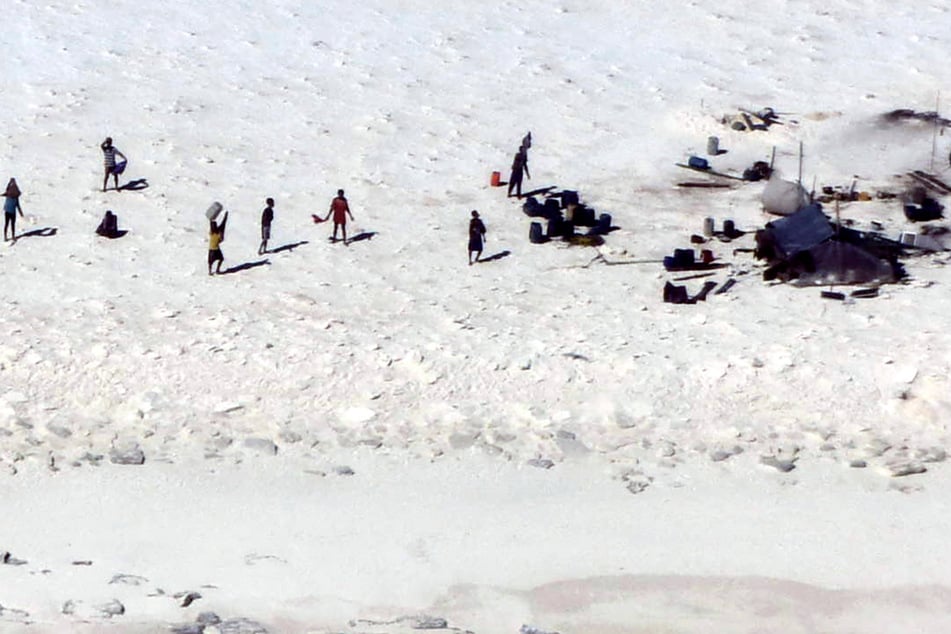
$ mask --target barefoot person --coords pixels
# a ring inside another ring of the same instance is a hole
[[[16,234],[15,230],[16,218],[16,213],[19,212],[21,219],[23,216],[23,212],[19,202],[19,198],[21,193],[14,178],[10,178],[4,194],[5,199],[4,204],[4,241],[8,241],[8,227],[11,234],[10,238],[12,242],[16,242]]]
[[[338,227],[342,230],[342,236],[345,245],[348,245],[346,229],[347,216],[349,216],[350,220],[354,220],[346,198],[345,198],[343,189],[339,189],[336,196],[332,201],[327,216],[323,219],[325,221],[333,216],[334,227],[332,241],[336,242]]]
[[[266,198],[266,206],[262,213],[261,220],[261,233],[262,241],[259,247],[258,255],[260,255],[267,252],[267,243],[270,238],[271,230],[271,226],[274,216],[274,200],[271,198]]]
[[[527,149],[522,146],[514,156],[511,169],[511,173],[508,184],[508,196],[511,197],[513,189],[515,189],[517,198],[521,198],[522,194],[521,190],[522,184],[523,176],[527,176],[531,178],[528,168],[527,159]]]
[[[126,158],[117,148],[113,147],[113,141],[111,137],[107,137],[100,146],[103,153],[104,161],[104,181],[102,191],[105,192],[107,187],[109,176],[112,175],[114,179],[115,190],[120,191],[118,183],[118,176],[121,170],[117,170],[116,156],[121,157],[125,162]]]
[[[20,217],[23,218],[23,210],[20,206],[20,189],[15,178],[11,178],[6,190],[3,194],[3,241],[7,242],[7,229],[10,228],[10,238],[13,242],[17,242],[17,212],[20,212]]]
[[[470,267],[474,262],[478,262],[482,252],[486,231],[485,225],[481,220],[477,211],[473,210],[471,213],[471,219],[469,225],[468,257]],[[476,258],[472,258],[474,252]]]
[[[220,247],[221,242],[223,242],[225,234],[225,228],[228,216],[228,212],[226,210],[220,225],[214,220],[210,220],[208,263],[208,274],[213,276],[212,265],[217,263],[216,273],[220,274],[223,261],[223,254]]]

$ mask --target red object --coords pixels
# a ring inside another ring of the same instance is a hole
[[[496,187],[500,186],[501,182],[501,173],[498,171],[493,171],[491,174],[490,184],[492,187]]]
[[[711,250],[705,249],[701,251],[701,259],[702,263],[707,264],[712,263],[715,258]]]
[[[321,218],[314,214],[312,214],[313,222],[316,223],[320,223],[325,221],[325,219]]]

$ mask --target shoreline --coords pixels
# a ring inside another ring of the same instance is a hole
[[[153,464],[28,473],[0,481],[3,498],[19,512],[0,520],[5,550],[28,563],[0,568],[0,585],[9,588],[0,601],[7,609],[23,610],[38,624],[25,631],[71,630],[85,619],[126,632],[126,625],[154,620],[167,624],[192,621],[203,610],[255,620],[276,631],[312,631],[316,623],[336,628],[353,619],[384,620],[430,612],[473,631],[497,631],[520,619],[545,631],[615,612],[615,625],[641,618],[644,600],[689,628],[689,612],[713,608],[704,597],[725,586],[735,605],[719,614],[727,621],[749,617],[740,597],[756,595],[765,605],[793,603],[777,613],[794,618],[810,601],[796,602],[783,588],[821,595],[835,613],[883,594],[897,598],[893,610],[926,624],[939,617],[928,606],[951,604],[951,575],[931,547],[941,544],[951,523],[951,508],[938,496],[951,474],[936,470],[911,494],[891,489],[880,475],[862,474],[860,487],[842,478],[842,467],[826,464],[784,474],[764,468],[683,467],[679,482],[661,480],[635,496],[599,461],[580,460],[545,470],[473,455],[430,462],[351,451],[351,474],[319,476],[304,472],[295,461],[260,457],[238,464]],[[584,604],[576,610],[539,609],[535,596],[558,591],[559,583]],[[515,604],[514,615],[502,617],[491,604],[471,607],[496,592],[499,604]],[[114,599],[123,604],[125,614],[104,619],[94,608]],[[173,595],[197,591],[202,597],[184,609]],[[67,600],[81,607],[72,616],[61,614]],[[114,581],[117,575],[138,579],[131,585]],[[0,629],[12,627],[7,614]]]

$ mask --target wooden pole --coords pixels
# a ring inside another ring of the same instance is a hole
[[[936,143],[938,131],[939,108],[940,106],[940,91],[936,97],[936,105],[934,123],[932,148],[930,170],[933,174],[935,170],[934,165],[936,150]]]
[[[802,180],[803,153],[803,143],[804,142],[800,141],[799,148],[799,166],[798,183],[801,188]]]

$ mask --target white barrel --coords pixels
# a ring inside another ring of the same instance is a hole
[[[704,219],[703,226],[703,235],[706,237],[712,237],[715,232],[715,221],[713,217],[708,217]]]
[[[711,156],[715,156],[719,154],[719,141],[718,137],[714,136],[709,136],[707,142],[707,154]]]
[[[223,208],[220,202],[215,201],[211,205],[206,212],[206,217],[210,220],[215,220],[221,212]]]

